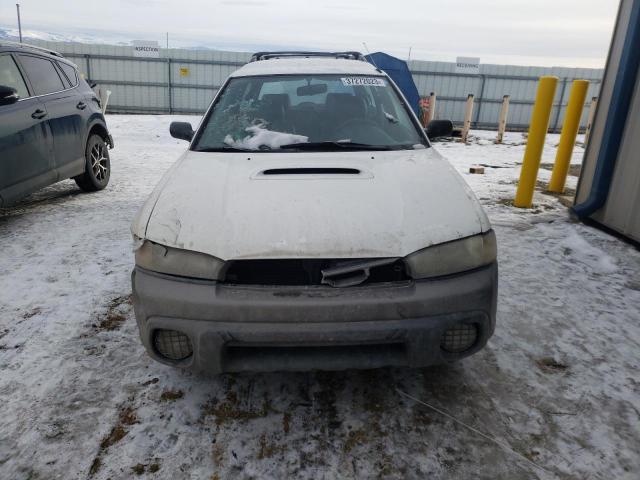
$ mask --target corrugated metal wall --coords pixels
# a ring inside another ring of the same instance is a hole
[[[529,67],[506,65],[480,64],[480,75],[455,74],[455,63],[443,62],[411,61],[409,65],[420,94],[425,96],[432,92],[437,94],[436,113],[437,118],[448,118],[458,122],[463,121],[467,95],[474,94],[475,98],[473,117],[474,126],[497,128],[498,118],[504,95],[510,95],[510,102],[508,124],[511,128],[527,128],[535,96],[538,78],[543,75],[554,75],[560,78],[556,94],[555,106],[551,116],[550,127],[554,129],[560,128],[573,79],[586,79],[591,82],[587,97],[588,101],[598,94],[603,73],[602,69],[552,67]],[[584,109],[582,121],[582,126],[586,125],[588,110]]]
[[[161,49],[160,59],[133,58],[133,47],[32,41],[33,44],[59,51],[76,63],[90,81],[104,86],[112,91],[108,111],[116,113],[201,113],[206,109],[217,89],[230,73],[249,60],[251,53],[203,50]],[[537,78],[542,75],[557,75],[560,79],[551,124],[552,129],[560,128],[572,80],[582,78],[592,81],[587,99],[597,96],[603,71],[599,69],[591,69],[527,67],[488,64],[480,66],[480,75],[455,74],[455,63],[422,61],[410,61],[409,65],[421,96],[435,92],[438,98],[436,110],[437,118],[448,118],[459,124],[463,121],[466,98],[470,93],[475,95],[473,123],[475,127],[496,128],[503,95],[511,95],[508,124],[511,129],[527,128],[535,93]],[[586,122],[587,113],[586,108],[583,117],[583,127]],[[187,75],[181,74],[181,69],[188,69]]]

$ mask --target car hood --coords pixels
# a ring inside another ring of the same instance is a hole
[[[206,253],[222,259],[401,257],[428,246],[487,231],[490,226],[484,211],[463,179],[434,148],[410,150],[373,152],[350,151],[340,152],[227,153],[186,152],[168,172],[136,217],[132,230],[135,235],[165,245]],[[337,170],[318,171],[314,169],[353,169],[356,173]]]

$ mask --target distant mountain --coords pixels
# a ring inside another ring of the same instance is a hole
[[[72,42],[90,44],[99,44],[120,45],[124,46],[131,45],[131,40],[123,38],[123,36],[118,34],[85,32],[71,33],[53,33],[45,31],[30,29],[26,30],[22,30],[23,41],[36,40],[68,43]],[[19,33],[17,28],[0,26],[0,40],[19,42]],[[182,42],[172,42],[172,48],[187,48],[195,50],[216,50],[215,48],[198,43]]]
[[[13,42],[17,41],[16,40],[16,37],[12,35],[12,34],[11,30],[8,30],[0,27],[0,40],[9,40]]]
[[[40,29],[22,29],[23,41],[27,42],[33,40],[60,42],[73,42],[91,44],[100,44],[124,46],[131,45],[131,41],[138,38],[135,34],[131,36],[124,32],[115,32],[84,30],[70,30],[65,33],[52,33],[45,27]],[[268,50],[310,50],[302,46],[262,44],[248,44],[224,41],[216,42],[210,39],[170,36],[170,48],[175,48],[206,51],[219,50],[242,52],[248,52]],[[19,32],[16,28],[0,24],[0,40],[19,42]],[[162,48],[165,44],[160,37],[159,43]]]
[[[61,42],[72,42],[95,43],[96,39],[89,36],[61,34],[38,31],[29,29],[22,32],[23,40],[35,40]],[[13,28],[0,28],[0,39],[15,41],[19,41],[19,33],[17,29]]]

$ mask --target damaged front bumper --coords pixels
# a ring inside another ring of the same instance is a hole
[[[132,274],[134,308],[142,342],[151,356],[162,363],[209,372],[262,371],[364,368],[391,366],[419,367],[456,360],[481,350],[493,333],[495,324],[498,270],[495,264],[461,274],[432,279],[343,288],[324,286],[247,286],[188,279],[156,273],[137,267]],[[173,361],[160,355],[153,337],[160,330],[174,330],[184,333],[190,341],[193,353],[185,360]],[[462,324],[475,324],[477,337],[469,349],[454,353],[440,348],[443,335],[450,328]]]

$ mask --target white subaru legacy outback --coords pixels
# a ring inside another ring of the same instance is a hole
[[[172,136],[190,141],[189,147],[166,174],[132,222],[136,264],[132,276],[134,307],[142,341],[152,358],[174,366],[214,372],[365,368],[388,366],[418,367],[460,359],[481,349],[494,331],[497,288],[496,238],[483,209],[460,175],[434,148],[399,89],[388,76],[354,52],[323,54],[283,52],[255,55],[249,63],[232,74],[222,86],[195,132],[188,123],[171,123]]]

